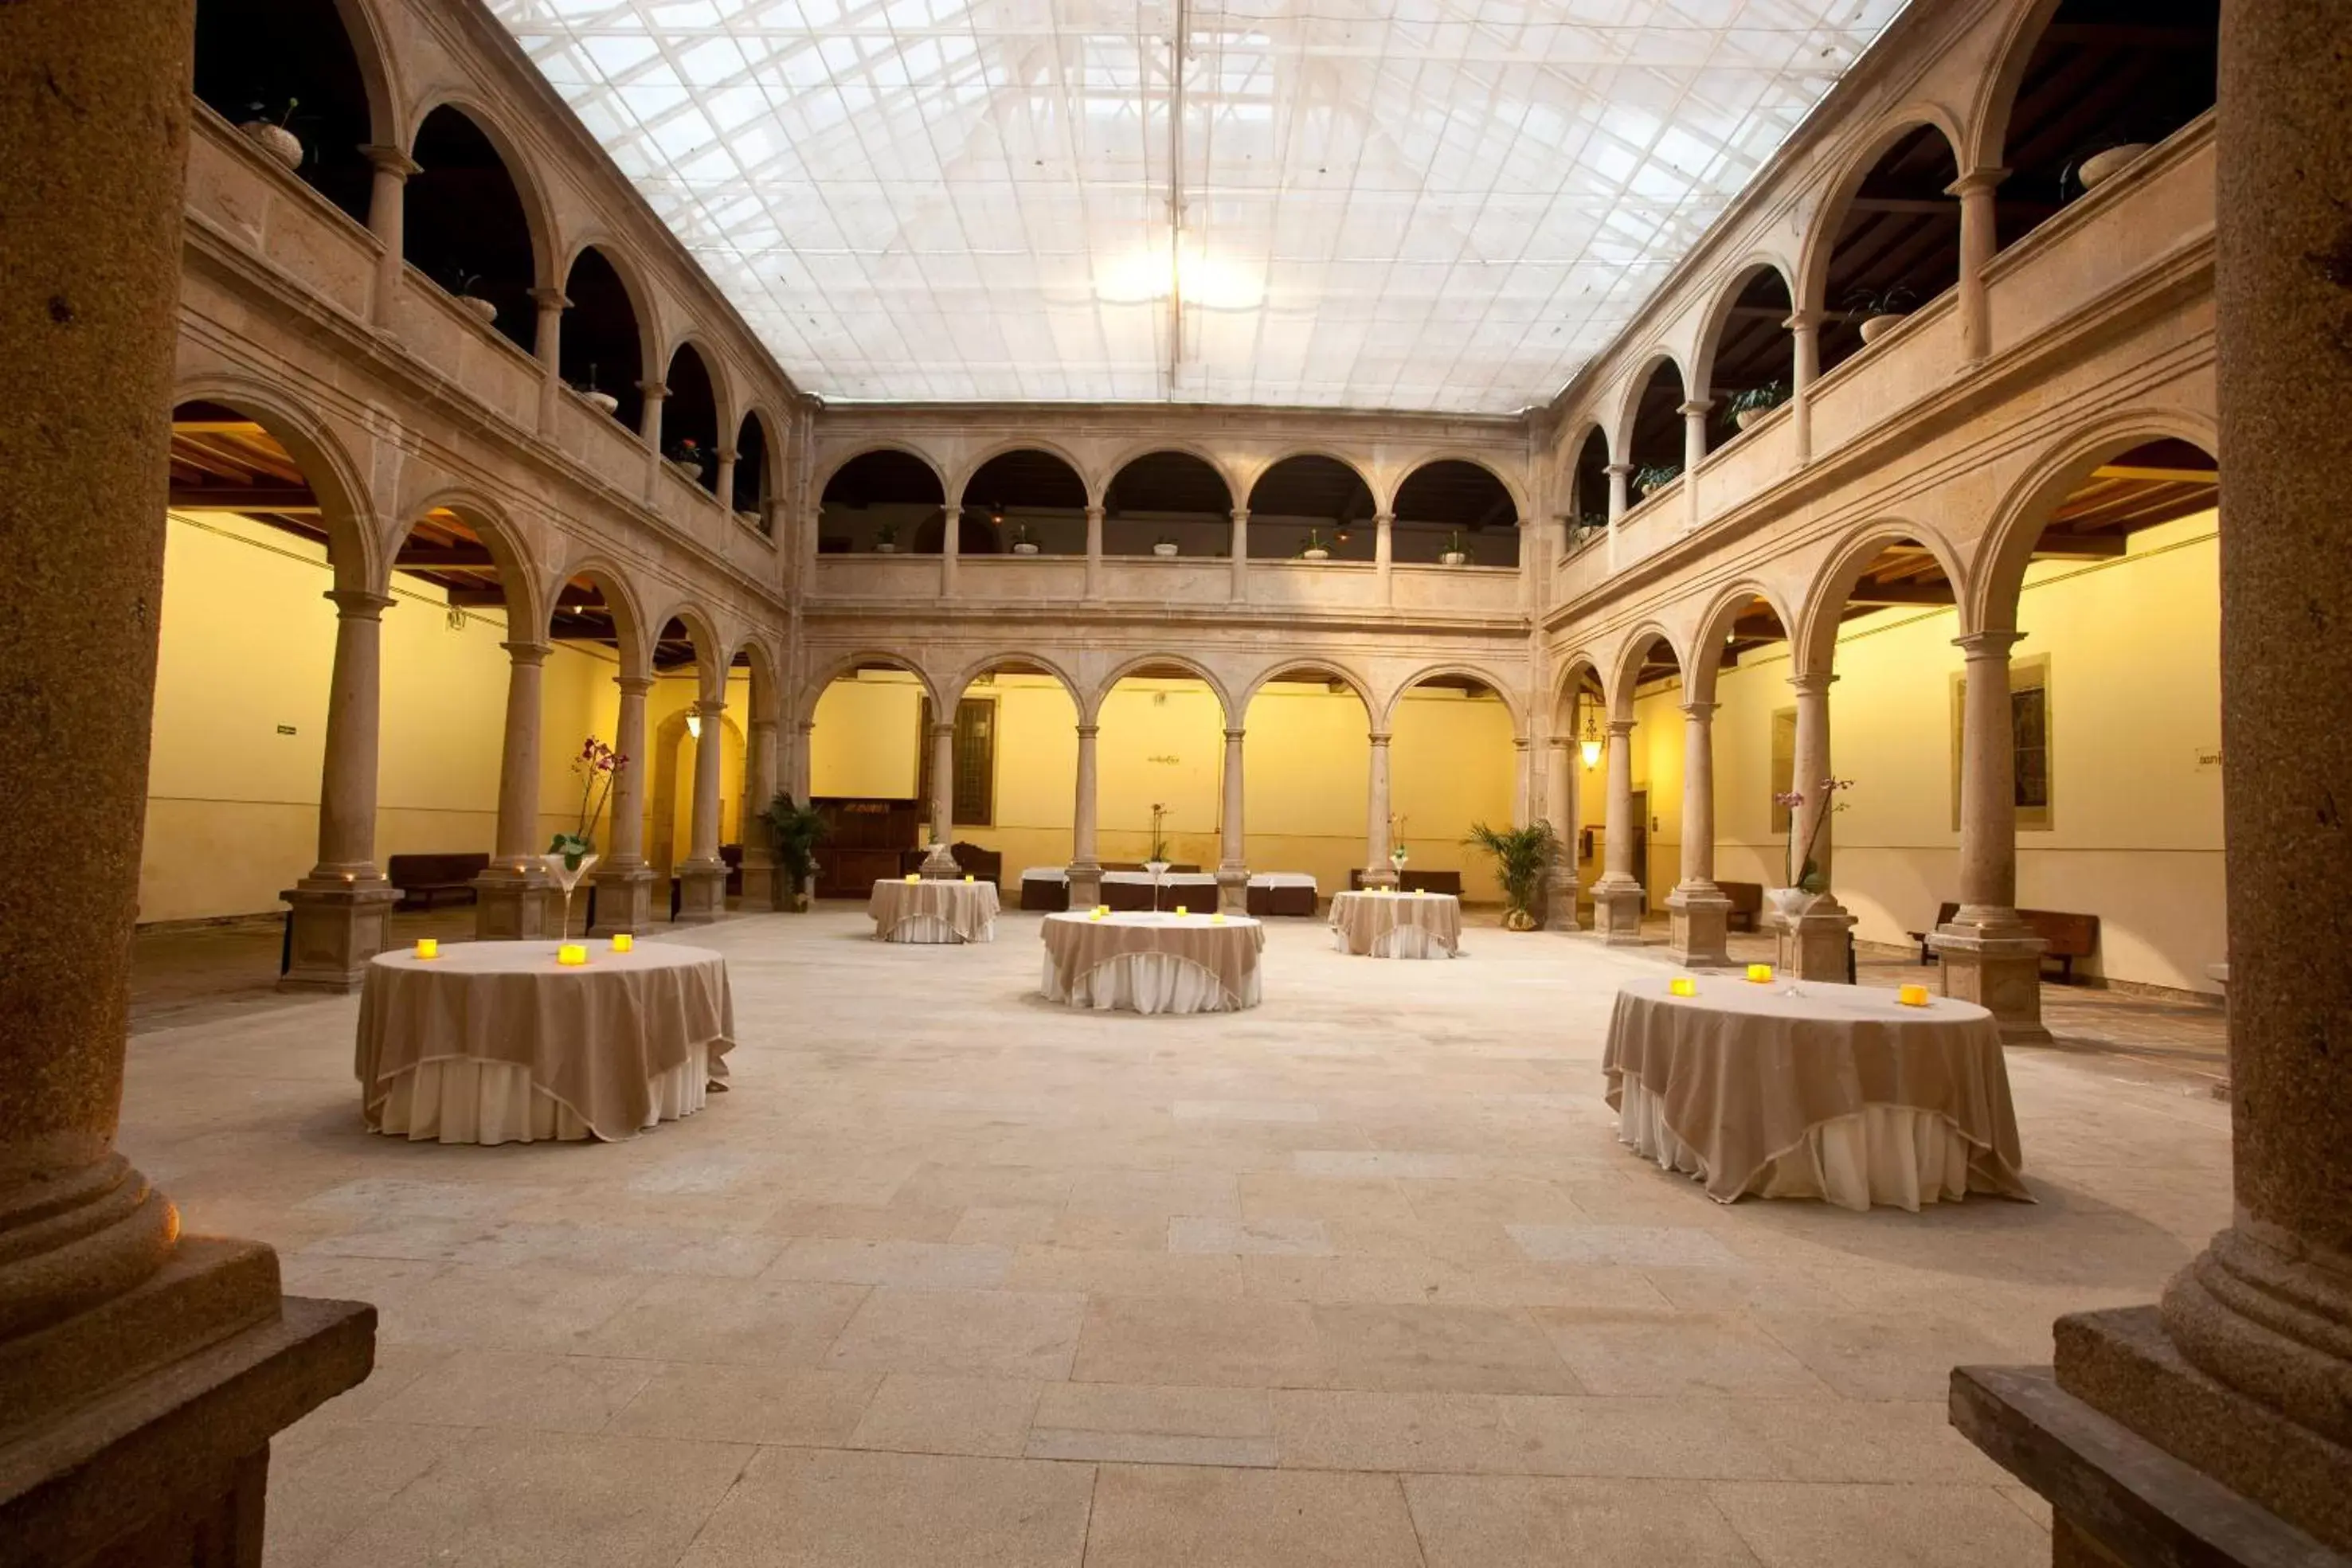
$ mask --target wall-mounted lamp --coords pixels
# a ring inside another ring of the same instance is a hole
[[[1584,733],[1580,742],[1580,748],[1583,763],[1588,771],[1596,769],[1602,755],[1602,740],[1596,729],[1591,713],[1587,710]]]
[[[688,712],[686,720],[686,726],[690,737],[698,741],[701,732],[701,717],[698,713]]]

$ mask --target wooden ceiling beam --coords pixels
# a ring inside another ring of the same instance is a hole
[[[293,514],[316,514],[322,510],[313,492],[307,487],[263,486],[173,486],[169,492],[168,505],[172,509],[186,511],[267,511]]]
[[[2116,464],[2104,465],[2095,470],[2093,476],[2095,479],[2115,481],[2136,481],[2167,484],[2218,484],[2218,470],[2214,468],[2195,468],[2138,465]]]
[[[427,546],[412,544],[402,550],[394,562],[394,570],[410,570],[467,569],[496,570],[496,562],[488,549],[476,546]]]
[[[2038,559],[2109,559],[2121,558],[2127,553],[2127,540],[2123,534],[2080,534],[2046,528],[2032,553]]]
[[[1948,580],[1936,583],[1859,583],[1848,595],[1848,603],[1871,607],[1919,606],[1950,606],[1958,602],[1951,585]]]

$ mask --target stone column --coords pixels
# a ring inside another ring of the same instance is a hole
[[[1688,967],[1728,965],[1727,936],[1730,902],[1713,881],[1715,852],[1715,793],[1712,762],[1712,715],[1717,704],[1693,700],[1681,706],[1685,717],[1682,838],[1679,882],[1666,900],[1672,925],[1670,950]]]
[[[648,380],[638,382],[643,400],[640,435],[647,448],[647,465],[644,498],[650,505],[656,503],[660,494],[659,480],[665,459],[662,448],[663,405],[667,391],[666,383],[658,380]]]
[[[1364,887],[1398,885],[1400,879],[1391,861],[1391,805],[1390,733],[1376,730],[1370,734],[1369,784],[1366,865],[1360,881]]]
[[[721,446],[715,451],[715,466],[712,493],[723,507],[731,513],[734,509],[733,503],[734,478],[740,454],[733,446]]]
[[[1619,462],[1608,465],[1604,469],[1609,480],[1606,549],[1607,569],[1612,576],[1619,568],[1619,527],[1630,503],[1629,482],[1633,467],[1631,464]]]
[[[1221,908],[1230,913],[1246,913],[1248,877],[1244,830],[1244,729],[1229,727],[1224,732],[1225,743],[1221,810],[1222,844],[1217,877]]]
[[[1248,549],[1248,508],[1234,507],[1231,513],[1231,578],[1230,599],[1236,603],[1245,603],[1247,599]]]
[[[1512,805],[1512,824],[1515,829],[1528,827],[1534,819],[1533,749],[1530,737],[1517,734],[1513,738],[1514,751],[1514,787]]]
[[[925,877],[946,878],[961,876],[961,872],[950,849],[953,835],[953,741],[954,728],[951,722],[933,722],[929,731],[931,756],[930,843],[920,871]]]
[[[1991,331],[1985,271],[1998,252],[1995,191],[2009,171],[2002,168],[1971,170],[1946,190],[1960,201],[1960,260],[1958,287],[1958,306],[1964,363],[1973,365],[1988,358],[1991,351]]]
[[[324,746],[316,865],[292,888],[279,894],[290,908],[289,961],[280,988],[348,991],[358,988],[370,959],[384,946],[384,918],[399,896],[373,864],[380,691],[380,616],[394,601],[389,596],[353,589],[327,592],[339,615]]]
[[[1098,794],[1097,746],[1098,725],[1084,721],[1076,726],[1077,737],[1072,860],[1068,868],[1069,907],[1081,910],[1093,907],[1101,902],[1101,871],[1097,846]]]
[[[1633,815],[1630,737],[1636,722],[1612,718],[1607,728],[1606,756],[1608,773],[1603,835],[1604,873],[1591,887],[1596,931],[1610,946],[1630,946],[1641,943],[1640,920],[1646,891],[1634,875],[1633,839],[1637,831]]]
[[[561,392],[561,333],[562,312],[571,303],[560,288],[534,287],[529,293],[536,308],[535,355],[542,370],[537,428],[541,437],[552,437],[556,431]]]
[[[1393,604],[1393,513],[1382,510],[1375,515],[1375,565],[1377,582],[1377,597],[1381,604]]]
[[[193,6],[184,0],[127,0],[101,10],[42,0],[0,8],[0,355],[11,371],[11,418],[0,425],[0,537],[7,541],[7,589],[1,598],[0,785],[11,814],[0,884],[0,1555],[17,1563],[258,1563],[269,1437],[367,1373],[372,1356],[372,1308],[281,1299],[275,1257],[258,1243],[183,1236],[175,1208],[115,1151],[156,664],[190,96]]]
[[[1686,530],[1696,529],[1701,520],[1698,484],[1699,473],[1707,453],[1706,417],[1713,405],[1711,402],[1693,399],[1685,402],[1677,408],[1685,420],[1685,446],[1682,480]]]
[[[1103,597],[1103,539],[1104,507],[1096,505],[1086,507],[1086,569],[1084,596],[1087,601],[1099,601]]]
[[[677,867],[679,894],[677,921],[681,924],[707,924],[724,915],[728,869],[719,852],[726,704],[723,697],[700,697],[692,708],[698,720],[689,839],[689,857]]]
[[[814,725],[813,720],[801,720],[797,727],[798,739],[793,755],[792,787],[795,800],[803,805],[810,803],[813,794],[813,733]]]
[[[763,817],[775,792],[779,727],[773,718],[754,717],[749,721],[742,804],[738,818],[742,857],[741,906],[746,910],[772,911],[782,906],[781,886],[771,834]]]
[[[1851,929],[1856,921],[1835,899],[1832,880],[1833,826],[1824,821],[1816,839],[1811,838],[1814,822],[1829,811],[1832,802],[1822,782],[1832,778],[1828,691],[1837,677],[1830,672],[1803,672],[1789,676],[1796,702],[1792,788],[1805,795],[1806,805],[1792,816],[1791,831],[1800,852],[1808,841],[1813,843],[1812,855],[1825,891],[1793,922],[1771,915],[1778,936],[1778,967],[1800,978],[1842,982],[1846,978]]]
[[[2165,1287],[2160,1304],[2059,1318],[2054,1369],[1960,1368],[1950,1393],[1956,1424],[2055,1505],[2060,1563],[2168,1562],[2334,1561],[2352,1549],[2352,969],[2341,949],[2342,911],[2352,905],[2343,784],[2352,770],[2352,650],[2332,612],[2345,586],[2344,518],[2352,513],[2352,359],[2338,350],[2352,316],[2345,263],[2352,139],[2311,131],[2334,122],[2352,96],[2352,68],[2337,0],[2225,0],[2221,12],[2215,273],[2223,528],[2220,566],[2234,1222]]]
[[[473,883],[477,891],[476,930],[478,940],[537,939],[553,935],[554,923],[546,894],[554,883],[540,859],[546,846],[539,841],[539,799],[543,662],[552,649],[549,643],[528,640],[509,640],[503,643],[510,660],[496,828],[490,864]]]
[[[1980,1004],[1993,1012],[2007,1043],[2046,1043],[2051,1038],[2040,1017],[2040,956],[2046,946],[2016,912],[2014,743],[2010,680],[2010,650],[2021,635],[2010,630],[1973,632],[1955,640],[1965,653],[1959,848],[1959,911],[1927,938],[1940,960],[1945,994]]]
[[[640,933],[651,927],[654,917],[652,889],[656,875],[644,858],[645,779],[650,763],[646,726],[646,699],[654,684],[652,677],[622,675],[614,678],[620,694],[614,747],[626,759],[615,775],[608,806],[607,852],[591,873],[596,894],[596,928],[605,932]]]
[[[404,277],[404,187],[406,179],[422,169],[402,148],[373,144],[361,150],[373,167],[368,226],[380,246],[371,293],[371,321],[378,329],[388,330],[394,327]]]
[[[1792,333],[1791,423],[1798,465],[1807,465],[1811,460],[1811,389],[1819,373],[1819,339],[1820,313],[1802,309],[1793,312],[1783,323]]]
[[[941,543],[940,592],[943,598],[953,597],[957,591],[958,572],[961,552],[961,507],[949,506],[943,508],[943,528]]]
[[[1576,744],[1573,737],[1554,737],[1550,739],[1546,780],[1546,819],[1553,828],[1558,841],[1546,873],[1545,929],[1556,931],[1572,931],[1580,928],[1577,906],[1576,845],[1579,830],[1576,819]]]

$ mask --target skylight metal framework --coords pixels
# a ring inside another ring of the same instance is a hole
[[[789,370],[811,391],[842,400],[1193,402],[1506,413],[1548,397],[1614,335],[1905,0],[489,0],[491,8]]]

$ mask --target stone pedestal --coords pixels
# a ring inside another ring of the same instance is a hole
[[[1573,932],[1581,929],[1578,904],[1579,885],[1572,867],[1563,860],[1547,870],[1544,881],[1544,929],[1556,932]]]
[[[1777,968],[1783,974],[1803,980],[1845,983],[1849,975],[1850,931],[1858,921],[1835,902],[1833,896],[1825,894],[1803,914],[1791,919],[1771,915],[1777,932]]]
[[[1957,921],[1938,927],[1927,938],[1940,963],[1945,995],[1983,1006],[1994,1014],[2004,1044],[2047,1044],[2052,1037],[2040,1017],[2041,956],[2047,945],[2021,921],[2011,925],[1972,925]]]
[[[472,883],[477,894],[476,940],[537,940],[552,938],[557,917],[550,908],[551,880],[541,869],[519,870],[494,866],[475,878]]]
[[[1727,949],[1728,920],[1732,907],[1731,901],[1711,883],[1679,886],[1671,892],[1665,901],[1671,918],[1670,952],[1688,967],[1727,967],[1731,962]]]
[[[1218,888],[1219,910],[1229,915],[1245,915],[1247,911],[1247,889],[1250,874],[1245,867],[1221,868],[1215,873]]]
[[[1102,870],[1098,864],[1074,862],[1067,867],[1069,898],[1068,908],[1081,912],[1101,904]]]
[[[675,921],[681,925],[709,924],[726,914],[726,882],[730,871],[723,861],[707,862],[687,861],[677,868],[680,901]]]
[[[746,911],[772,911],[781,907],[784,890],[784,881],[779,869],[764,856],[756,859],[747,844],[742,870],[740,905]]]
[[[1605,876],[1591,885],[1595,933],[1609,946],[1633,946],[1642,943],[1641,916],[1644,894],[1642,886],[1629,878]]]
[[[640,862],[633,865],[598,865],[591,873],[595,893],[596,915],[594,929],[603,933],[642,933],[651,928],[655,919],[654,889],[656,876],[651,868]]]
[[[385,946],[385,919],[401,894],[383,880],[315,883],[307,879],[278,895],[289,904],[291,931],[289,967],[279,979],[280,989],[349,992],[360,987],[370,961]]]

